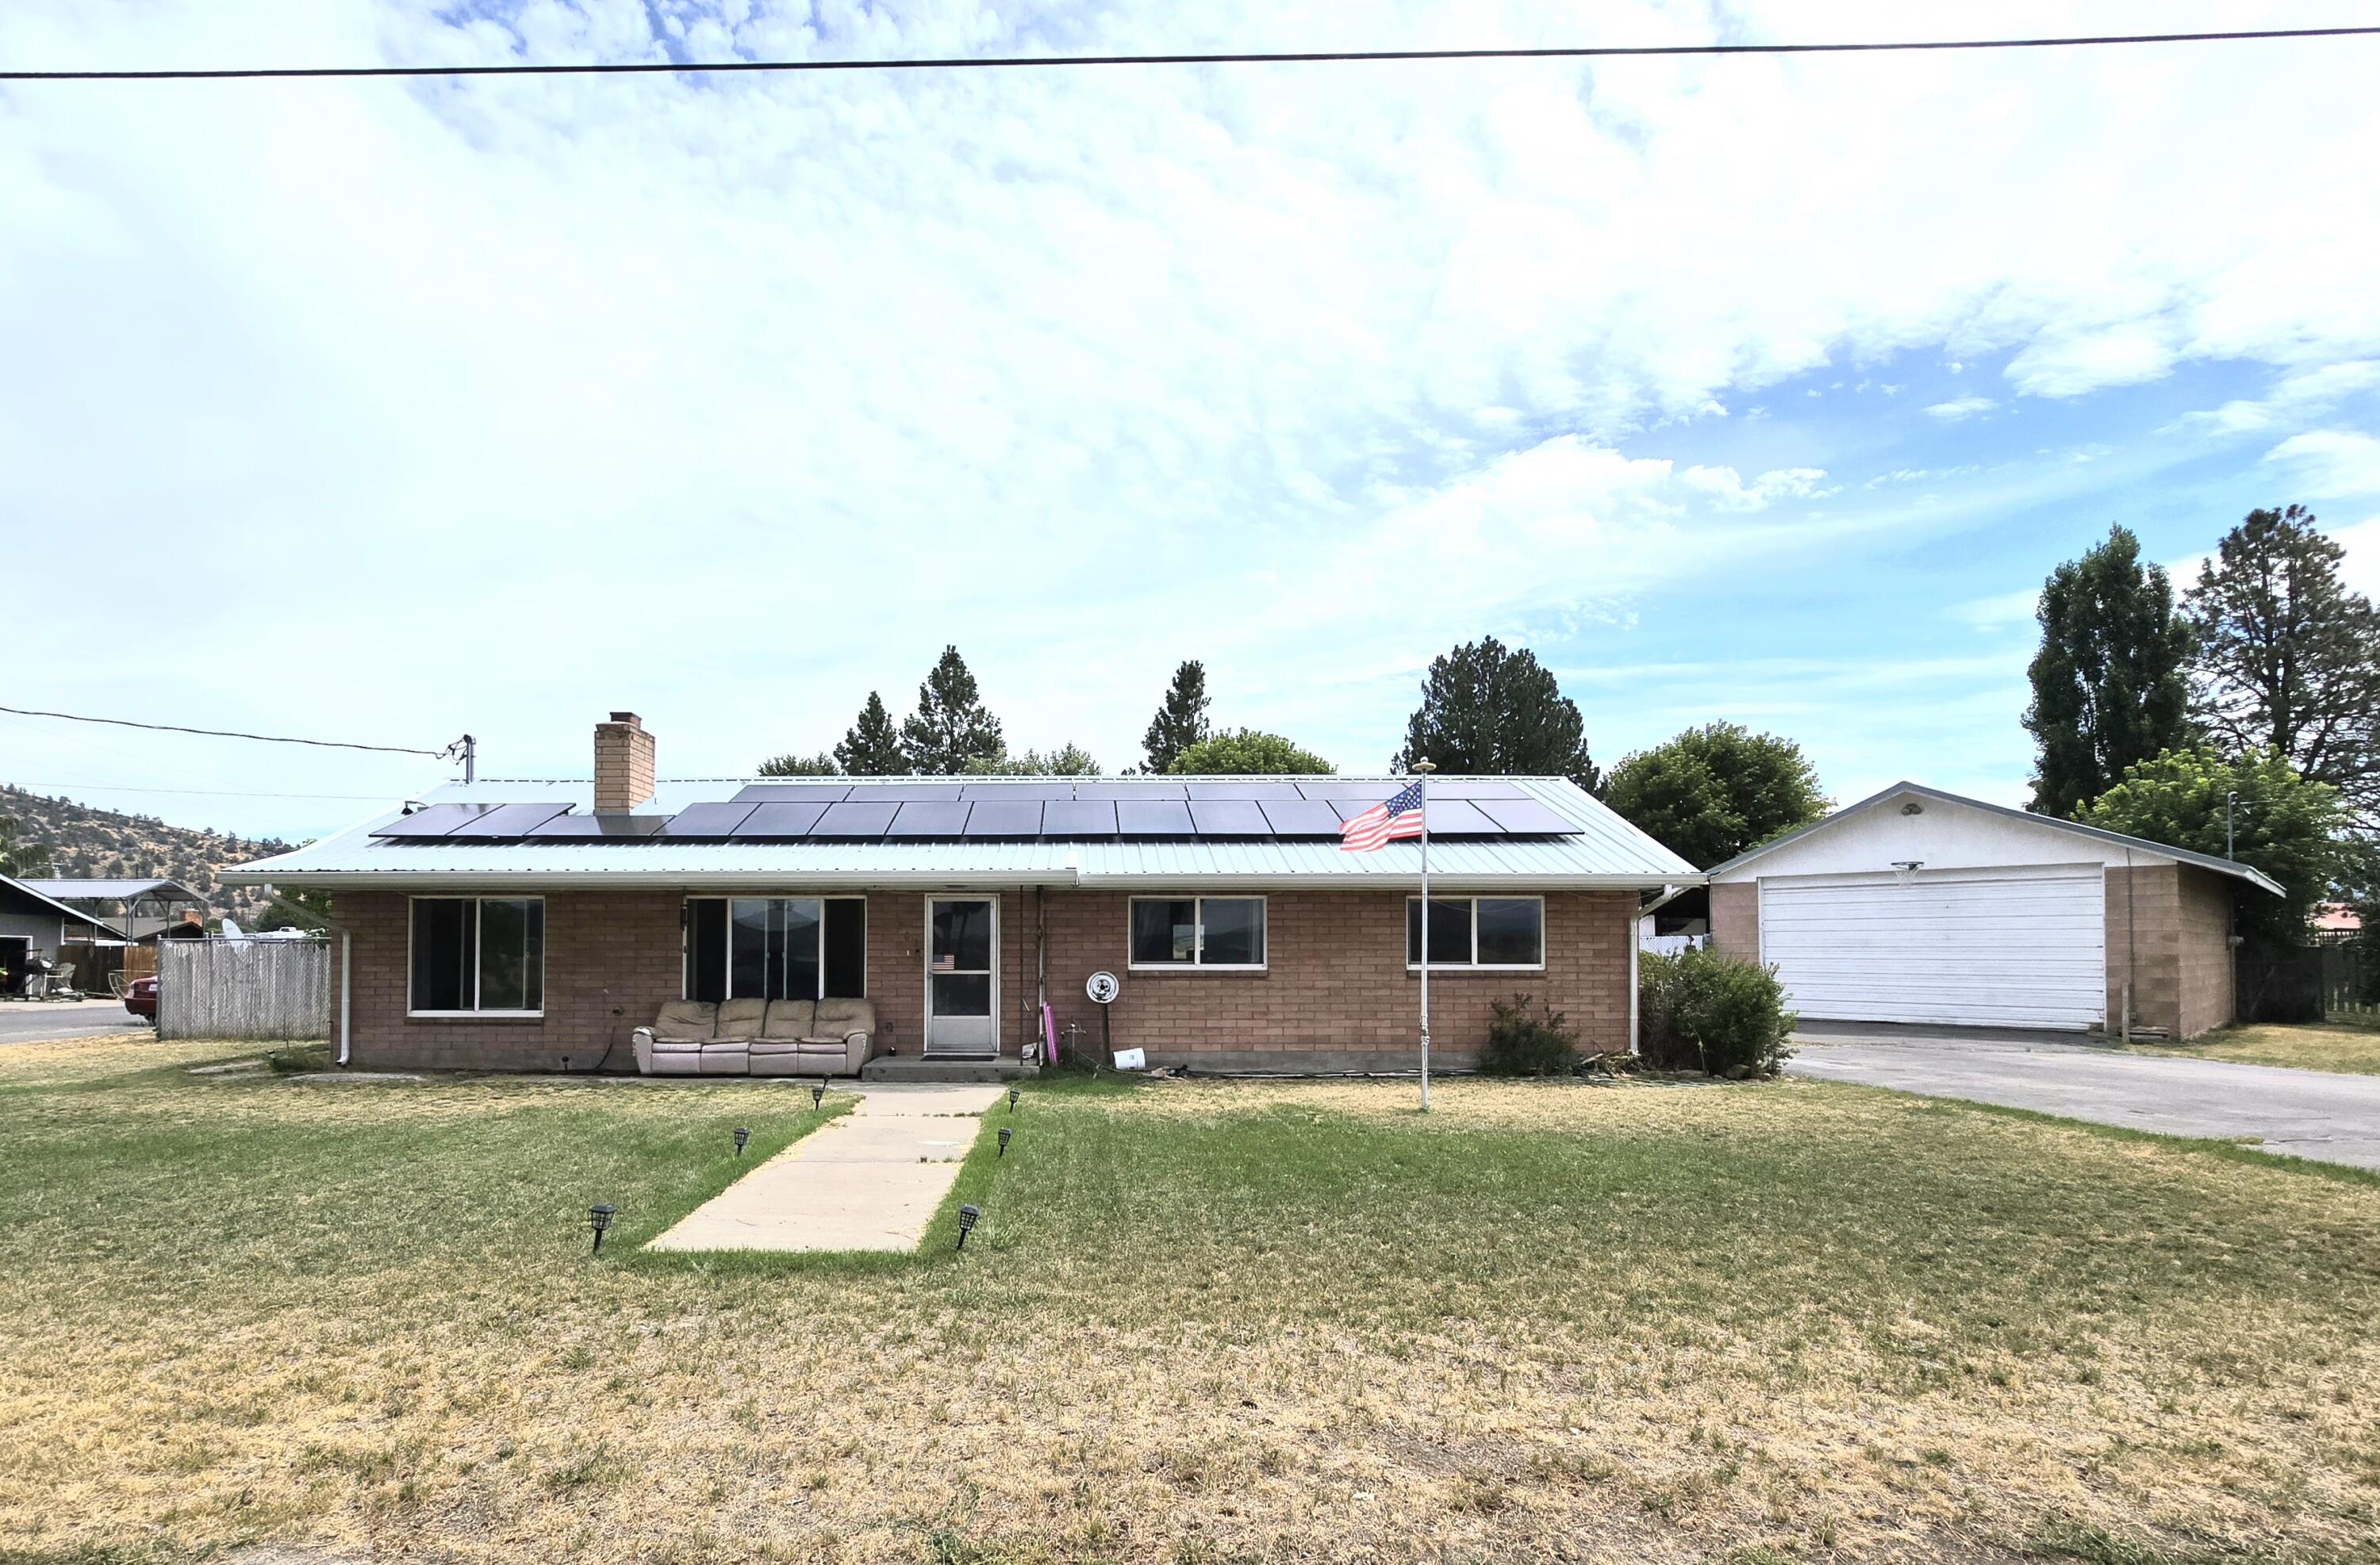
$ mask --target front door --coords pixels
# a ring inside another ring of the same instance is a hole
[[[997,1052],[997,902],[990,898],[934,898],[928,902],[926,1053],[935,1055],[991,1056]]]

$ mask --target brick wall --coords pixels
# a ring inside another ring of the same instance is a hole
[[[2121,1031],[2125,985],[2132,985],[2132,1025],[2187,1039],[2233,1019],[2236,989],[2228,939],[2232,892],[2225,877],[2191,867],[2169,864],[2106,869],[2106,937],[2109,1033]]]
[[[1759,887],[1757,881],[1716,884],[1709,886],[1711,945],[1722,953],[1749,962],[1757,962],[1760,951],[1759,915]]]
[[[1000,1051],[1013,1055],[1035,1026],[1036,922],[1047,924],[1049,987],[1061,1034],[1074,1021],[1095,1041],[1100,1017],[1082,989],[1090,972],[1106,967],[1123,981],[1111,1018],[1117,1047],[1145,1047],[1153,1062],[1293,1070],[1410,1067],[1415,1046],[1419,979],[1404,966],[1404,896],[1399,892],[1269,892],[1266,972],[1147,972],[1129,968],[1125,893],[1013,889],[1001,893]],[[360,1068],[465,1068],[522,1070],[589,1069],[611,1045],[610,1069],[634,1069],[627,1034],[681,991],[680,892],[609,891],[546,895],[546,1014],[528,1021],[407,1017],[407,899],[400,893],[342,893],[334,912],[354,935],[353,1062]],[[1627,942],[1635,892],[1548,893],[1545,971],[1431,975],[1434,1048],[1449,1066],[1467,1062],[1485,1039],[1489,999],[1527,991],[1564,1011],[1588,1050],[1625,1048],[1629,1007]],[[886,1043],[905,1056],[920,1051],[924,1019],[925,893],[906,891],[868,893],[868,977]]]
[[[599,812],[631,811],[653,796],[655,786],[655,743],[653,735],[643,730],[636,713],[613,713],[611,721],[597,725],[594,734],[594,809]]]

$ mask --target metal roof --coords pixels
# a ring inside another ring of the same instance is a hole
[[[123,932],[105,921],[79,909],[74,908],[36,889],[36,883],[18,880],[0,874],[0,885],[22,893],[55,910],[66,917],[120,936]]]
[[[129,901],[164,892],[190,901],[203,901],[197,892],[171,879],[68,879],[42,878],[23,880],[18,882],[56,901]]]
[[[1419,844],[1398,841],[1375,853],[1347,853],[1331,840],[698,842],[657,835],[613,839],[551,838],[505,842],[376,839],[371,834],[404,813],[393,807],[339,833],[273,858],[223,870],[222,882],[334,889],[370,886],[590,884],[692,886],[1141,886],[1356,887],[1406,884],[1419,872]],[[1559,837],[1432,840],[1429,865],[1434,883],[1536,889],[1645,888],[1701,882],[1698,871],[1564,778],[1512,778],[1524,795],[1546,805],[1575,830]],[[483,780],[445,785],[420,796],[419,803],[554,803],[591,811],[592,784],[583,780]],[[637,816],[669,816],[765,779],[664,780]],[[917,778],[835,779],[856,790],[917,785]],[[1348,784],[1376,783],[1387,799],[1407,778],[1335,778]],[[1280,779],[1201,779],[1184,782],[1262,782]],[[1048,782],[1130,782],[1126,779],[1044,779]]]
[[[2279,883],[2249,865],[2082,823],[1959,795],[1905,780],[1809,824],[1785,833],[1712,867],[1705,874],[1711,880],[1801,838],[1888,800],[1909,795],[1987,812],[2082,836],[2105,844],[2146,853],[2240,879],[2277,895],[2286,894]]]

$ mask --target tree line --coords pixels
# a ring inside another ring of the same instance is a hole
[[[2261,945],[2301,940],[2315,904],[2333,897],[2357,902],[2371,926],[2380,906],[2380,609],[2341,579],[2344,552],[2303,505],[2254,510],[2223,537],[2179,597],[2165,568],[2143,561],[2137,536],[2117,524],[2105,541],[2050,573],[2036,611],[2043,639],[2028,671],[2033,697],[2023,720],[2036,745],[2032,809],[2251,864],[2285,886],[2286,897],[2243,902],[2241,933]]]

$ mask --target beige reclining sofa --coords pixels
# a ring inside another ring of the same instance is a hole
[[[861,999],[763,1001],[745,998],[718,1003],[677,1000],[663,1004],[654,1024],[634,1029],[634,1047],[639,1073],[649,1074],[788,1076],[857,1075],[869,1056],[878,1023],[872,1001]]]

